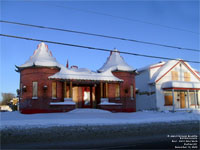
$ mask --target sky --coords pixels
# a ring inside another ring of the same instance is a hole
[[[171,0],[161,1],[137,1],[133,0],[125,1],[75,1],[50,1],[6,0],[0,0],[0,19],[8,21],[39,25],[72,30],[107,35],[144,41],[189,48],[200,49],[199,44],[199,30],[199,1],[185,1],[179,0],[175,1]],[[39,39],[74,44],[102,48],[110,50],[116,48],[120,51],[125,51],[135,53],[174,58],[178,58],[195,61],[200,61],[200,52],[186,51],[132,42],[91,36],[51,30],[35,28],[4,23],[0,23],[0,34],[6,34]],[[5,92],[15,93],[19,86],[20,75],[15,70],[15,65],[19,66],[29,59],[40,42],[30,41],[19,39],[4,37],[0,36],[0,93]],[[87,68],[96,71],[104,64],[109,54],[108,52],[94,51],[87,49],[58,45],[46,43],[59,63],[66,65],[67,59],[70,66],[75,65],[81,68]],[[136,69],[165,60],[160,59],[150,58],[121,54],[127,63]],[[200,64],[189,63],[195,69],[200,71]],[[193,32],[184,31],[179,29],[189,30]],[[173,28],[168,28],[168,26]]]

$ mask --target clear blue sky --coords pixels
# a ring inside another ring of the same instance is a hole
[[[26,1],[9,0],[1,2],[1,19],[11,21],[68,29],[87,32],[116,36],[140,40],[178,46],[199,49],[199,35],[187,32],[165,28],[153,25],[130,21],[112,17],[100,15],[93,13],[84,12],[69,8],[69,7],[111,14],[112,15],[130,18],[184,29],[199,32],[199,1],[125,1],[38,1]],[[0,23],[1,33],[6,34],[42,39],[75,44],[90,46],[109,49],[117,48],[118,50],[151,55],[178,58],[196,61],[200,61],[199,53],[168,48],[159,47],[124,41],[75,34],[28,27]],[[39,42],[8,38],[1,36],[0,49],[0,69],[1,71],[0,92],[9,92],[16,93],[16,90],[19,86],[19,73],[15,72],[15,65],[21,65],[32,55]],[[85,49],[64,46],[51,44],[47,44],[59,63],[65,65],[67,60],[69,60],[69,65],[76,65],[80,68],[88,68],[92,70],[96,70],[100,68],[106,60],[109,54],[106,52],[93,51]],[[121,54],[129,65],[136,69],[147,65],[161,61],[161,59],[156,59],[132,56]],[[191,64],[191,66],[200,71],[199,64]]]

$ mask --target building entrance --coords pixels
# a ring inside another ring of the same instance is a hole
[[[83,87],[82,90],[82,107],[85,108],[92,108],[92,90],[90,90],[90,87]]]

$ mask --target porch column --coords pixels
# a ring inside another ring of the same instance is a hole
[[[172,93],[173,103],[173,113],[175,110],[175,102],[174,97],[175,99],[174,93],[174,89],[172,89]]]
[[[190,108],[190,102],[189,98],[190,98],[189,94],[189,90],[187,90],[187,98],[188,108]]]
[[[197,99],[196,90],[194,90],[194,95],[195,93],[194,97],[195,101],[195,110],[197,107]]]
[[[73,94],[72,87],[72,81],[70,81],[70,87],[69,96],[71,99]]]
[[[106,81],[105,87],[106,85],[105,89],[106,87],[106,98],[108,98],[108,83]]]
[[[92,91],[92,86],[90,86],[90,96],[91,108],[93,107],[93,100],[92,95],[93,89]]]
[[[104,83],[100,82],[100,98],[103,98],[103,84]]]
[[[66,95],[66,81],[64,81],[63,84],[64,84],[63,87],[63,92],[64,100],[67,96]]]

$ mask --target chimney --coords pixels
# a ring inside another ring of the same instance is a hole
[[[72,69],[78,69],[78,66],[72,65],[74,66],[71,66]]]
[[[67,61],[66,68],[70,67],[69,66],[68,59]]]

